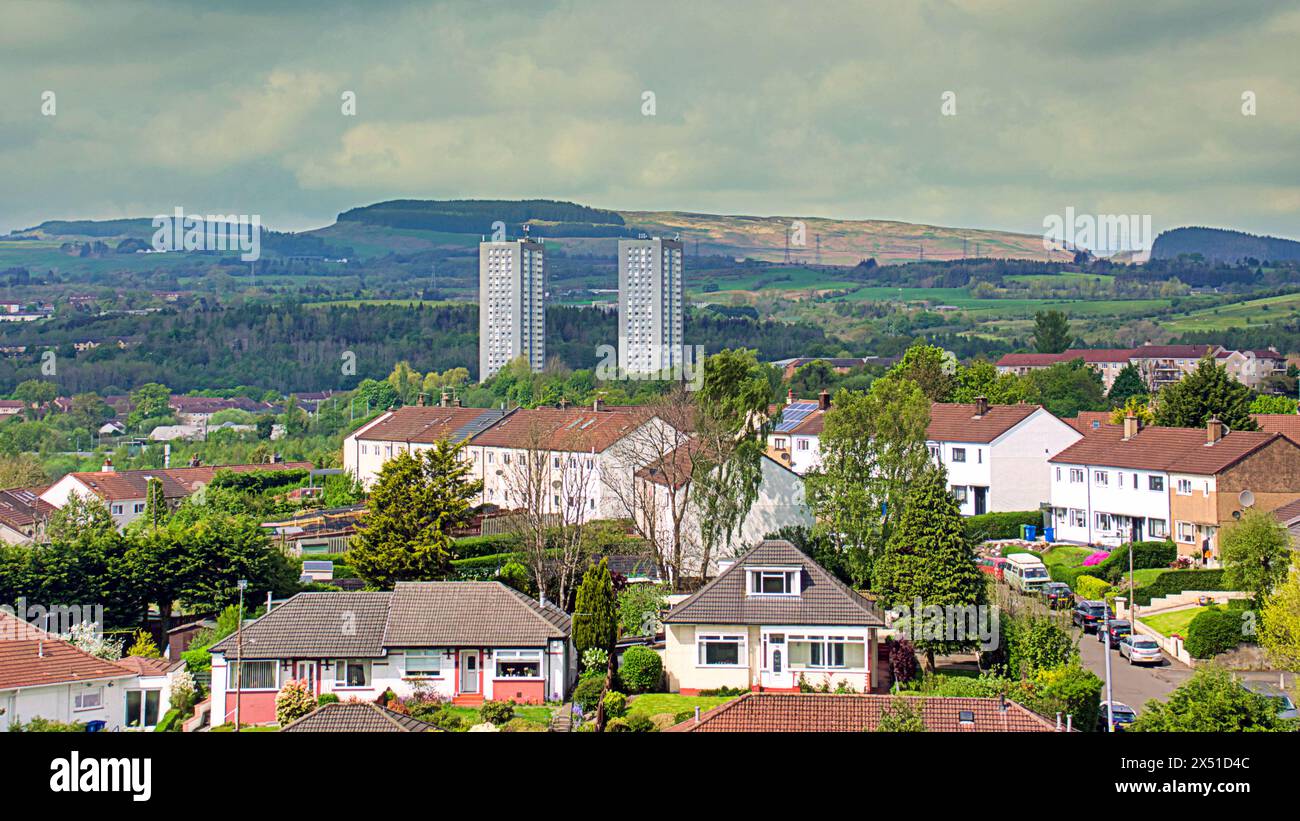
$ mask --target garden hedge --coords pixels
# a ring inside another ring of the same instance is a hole
[[[1038,510],[1027,511],[995,512],[966,517],[964,523],[966,534],[973,544],[977,544],[996,539],[1021,539],[1021,525],[1033,525],[1041,535],[1043,524],[1043,513]]]
[[[1102,579],[1086,574],[1080,574],[1076,579],[1075,592],[1082,598],[1090,600],[1102,600],[1111,588],[1111,584]]]
[[[519,539],[515,533],[500,534],[459,538],[454,540],[452,546],[452,551],[456,558],[462,560],[475,558],[498,554],[505,554],[519,551]]]
[[[1193,658],[1207,659],[1236,647],[1243,639],[1241,612],[1217,608],[1207,609],[1195,617],[1188,626],[1185,638],[1185,648]]]
[[[636,693],[657,691],[661,685],[663,674],[662,661],[658,653],[648,647],[634,646],[625,650],[622,656],[622,664],[619,671],[619,679],[631,690]]]
[[[1142,606],[1149,605],[1153,599],[1186,591],[1204,590],[1209,591],[1220,591],[1226,589],[1222,570],[1171,570],[1158,576],[1154,581],[1137,589],[1134,596],[1136,603]]]

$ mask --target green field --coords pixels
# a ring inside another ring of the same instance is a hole
[[[692,710],[698,705],[702,713],[733,699],[735,697],[713,696],[687,696],[670,693],[651,693],[632,697],[628,707],[629,715],[642,715],[649,717],[658,714],[675,714]]]
[[[1174,333],[1185,333],[1195,331],[1219,330],[1234,326],[1239,327],[1254,323],[1263,324],[1282,320],[1290,316],[1300,315],[1300,292],[1250,300],[1212,308],[1205,308],[1170,317],[1162,322],[1162,326]]]
[[[1187,633],[1187,629],[1193,619],[1202,612],[1211,609],[1211,607],[1192,607],[1186,609],[1140,618],[1140,621],[1165,636],[1176,634],[1185,637]]]
[[[793,266],[775,266],[753,272],[746,272],[739,276],[711,276],[707,273],[691,275],[689,279],[691,293],[697,296],[710,296],[731,291],[773,290],[777,291],[798,290],[820,290],[841,289],[854,287],[854,283],[841,279],[834,278],[830,272]],[[716,291],[703,291],[702,287],[710,284],[718,286]]]

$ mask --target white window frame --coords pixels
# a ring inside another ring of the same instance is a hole
[[[101,686],[78,689],[74,694],[73,706],[74,712],[84,712],[94,710],[102,709],[104,705],[103,702],[104,688]],[[86,703],[93,700],[94,703]]]
[[[1084,469],[1080,468],[1070,468],[1070,483],[1086,483],[1086,477]]]
[[[1148,535],[1152,537],[1167,538],[1169,534],[1168,520],[1164,519],[1147,517],[1147,527]]]
[[[1180,520],[1176,522],[1176,539],[1179,543],[1190,544],[1195,544],[1196,530],[1194,523]]]
[[[371,666],[369,660],[357,659],[335,659],[334,690],[349,689],[370,689],[373,685]],[[351,685],[347,683],[346,673],[349,665],[361,666],[364,676],[364,683],[359,685]]]
[[[746,579],[747,595],[759,597],[785,597],[796,596],[800,595],[801,577],[801,572],[798,568],[778,567],[754,567],[746,569]],[[774,577],[778,575],[784,577],[784,592],[762,592],[762,580],[766,577]]]
[[[1087,528],[1086,510],[1072,508],[1069,510],[1071,526],[1078,528]]]
[[[696,657],[696,666],[707,668],[740,669],[748,667],[747,639],[746,633],[709,633],[707,634],[697,634],[696,639],[697,652]],[[706,658],[706,650],[708,645],[715,644],[733,644],[737,644],[737,663],[707,663]]]
[[[1192,479],[1178,479],[1176,486],[1176,495],[1188,496],[1192,495],[1193,491]]]
[[[1109,472],[1102,470],[1094,470],[1094,485],[1097,487],[1109,487]]]
[[[545,679],[544,652],[540,649],[497,649],[492,651],[494,662],[494,678],[512,681],[537,681]],[[536,662],[538,672],[537,676],[501,676],[498,666],[503,662]]]
[[[438,679],[444,677],[443,668],[444,651],[440,649],[417,648],[405,650],[405,656],[403,677],[419,679]],[[411,663],[415,659],[423,660],[432,658],[437,667],[427,667],[421,666],[413,669]]]
[[[244,659],[241,663],[232,659],[228,661],[227,672],[227,687],[231,690],[239,690],[243,692],[271,692],[278,691],[280,682],[280,664],[278,660],[258,659]],[[273,686],[268,688],[254,688],[243,686],[242,682],[236,685],[236,671],[240,663],[245,666],[270,664],[273,675]]]
[[[867,654],[869,649],[866,638],[858,635],[830,634],[808,635],[786,634],[787,655],[790,669],[844,672],[854,672],[867,670],[870,662]],[[831,663],[833,655],[832,648],[836,646],[841,648],[840,653],[841,659],[848,659],[844,647],[849,644],[861,644],[863,649],[863,665],[859,667],[849,667],[847,663],[835,664]],[[805,664],[795,661],[793,647],[794,643],[807,644],[819,649],[820,663],[811,663]]]
[[[953,447],[951,453],[951,459],[952,463],[966,463],[966,448],[961,448]]]

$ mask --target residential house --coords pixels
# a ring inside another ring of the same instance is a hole
[[[1155,345],[1147,344],[1134,349],[1130,360],[1137,366],[1147,385],[1154,391],[1179,381],[1186,375],[1195,370],[1201,358],[1207,355],[1216,356],[1225,348],[1217,345]]]
[[[564,700],[576,676],[570,617],[554,605],[537,601],[498,582],[398,582],[392,592],[300,593],[211,648],[213,724],[234,722],[237,704],[241,723],[274,722],[276,694],[289,679],[305,681],[313,694],[334,693],[344,700],[371,700],[390,689],[401,697],[421,692],[440,696],[459,704],[477,704],[490,699],[532,703]]]
[[[1035,510],[1049,498],[1048,459],[1076,442],[1083,436],[1076,428],[1058,418],[1038,404],[992,405],[980,397],[974,404],[933,403],[926,441],[933,459],[947,470],[949,484],[963,515],[978,515],[983,513]]]
[[[785,406],[771,408],[771,416],[776,417],[778,409],[781,417],[774,424],[767,438],[767,443],[771,457],[802,476],[820,466],[820,436],[823,430],[825,417],[832,404],[828,391],[822,391],[817,400],[796,400],[790,390]]]
[[[665,732],[835,732],[858,733],[877,730],[886,711],[896,708],[898,697],[884,694],[859,694],[750,692],[670,728]],[[1065,728],[1013,701],[989,698],[950,697],[905,697],[920,706],[921,716],[927,732],[1058,732]]]
[[[1289,530],[1294,550],[1300,550],[1300,496],[1294,500],[1277,508],[1273,512],[1276,520]]]
[[[332,733],[420,732],[440,732],[438,728],[431,724],[371,702],[340,702],[325,704],[282,728],[280,732]]]
[[[0,416],[11,416],[21,414],[26,407],[26,403],[18,400],[0,400]]]
[[[37,717],[60,722],[102,722],[109,730],[122,726],[128,689],[138,685],[138,673],[119,664],[92,656],[53,634],[29,624],[8,610],[0,610],[0,731],[8,731],[12,724],[25,724]]]
[[[343,452],[343,468],[367,487],[372,486],[384,463],[400,452],[415,454],[432,447],[437,441],[463,442],[502,418],[504,414],[502,410],[440,406],[436,407],[408,406],[384,413],[346,437]]]
[[[1211,420],[1205,429],[1142,427],[1132,416],[1122,425],[1103,425],[1051,459],[1051,513],[1057,540],[1091,544],[1117,545],[1130,540],[1173,539],[1181,555],[1213,560],[1218,554],[1218,530],[1253,505],[1270,511],[1300,494],[1300,447],[1280,435],[1257,431],[1226,432],[1219,420]]]
[[[867,363],[868,359],[860,358],[826,357],[795,357],[774,361],[770,364],[781,369],[785,380],[791,379],[799,368],[814,362],[823,362],[837,373],[844,374]]]
[[[276,405],[266,402],[253,400],[246,397],[223,398],[198,396],[172,395],[169,399],[168,405],[175,413],[182,424],[197,427],[207,426],[213,415],[221,411],[235,409],[254,414],[272,413],[277,411]]]
[[[44,540],[45,523],[55,508],[38,497],[38,490],[15,488],[7,490],[0,491],[0,541],[10,544],[27,544],[38,543]]]
[[[125,685],[122,727],[129,730],[152,731],[170,707],[173,673],[184,668],[184,661],[171,662],[167,660],[136,657],[124,657],[116,663],[136,673],[137,679]]]
[[[360,504],[343,507],[302,511],[282,520],[261,523],[261,527],[267,529],[285,552],[297,556],[313,556],[345,553],[357,529],[357,525],[368,509],[365,505]]]
[[[1252,417],[1256,422],[1260,430],[1280,434],[1300,445],[1300,414],[1253,414]]]
[[[1023,376],[1034,370],[1047,368],[1058,363],[1080,359],[1093,368],[1102,376],[1105,389],[1109,391],[1120,371],[1131,362],[1132,349],[1071,349],[1057,354],[1031,353],[1016,353],[1004,355],[995,365],[999,374],[1007,373]]]
[[[1230,375],[1239,382],[1257,391],[1265,387],[1268,380],[1276,376],[1286,375],[1286,358],[1275,349],[1268,349],[1240,350],[1235,351],[1221,350],[1216,353],[1216,362],[1225,368]]]
[[[877,630],[885,625],[874,604],[853,591],[786,540],[765,541],[724,567],[716,578],[672,608],[663,619],[665,631],[664,664],[669,690],[690,694],[724,687],[795,692],[801,679],[812,685],[848,686],[865,693],[885,685],[877,660]]]
[[[753,503],[726,544],[717,545],[707,568],[700,568],[704,547],[701,535],[701,522],[704,516],[691,492],[693,465],[691,453],[700,447],[698,440],[692,440],[636,472],[637,497],[645,500],[634,513],[642,532],[660,532],[659,544],[672,544],[674,504],[681,520],[679,532],[683,543],[683,574],[708,576],[716,571],[721,558],[750,550],[764,540],[766,536],[786,527],[811,527],[815,521],[806,502],[803,478],[768,453],[761,458],[761,477]]]
[[[100,472],[71,472],[40,493],[39,498],[55,508],[62,508],[74,493],[86,499],[94,495],[104,502],[118,527],[122,528],[145,513],[149,479],[161,481],[164,497],[169,505],[174,505],[211,482],[218,471],[244,472],[290,470],[311,470],[310,462],[278,462],[247,464],[117,471],[107,458]]]

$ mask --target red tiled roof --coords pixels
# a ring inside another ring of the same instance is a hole
[[[500,410],[476,408],[407,406],[398,409],[357,435],[358,440],[402,442],[431,443],[444,439],[455,442],[462,441],[503,416]]]
[[[930,424],[927,429],[927,438],[934,441],[951,441],[977,443],[990,443],[1038,410],[1042,406],[1027,404],[1005,405],[990,405],[987,412],[981,416],[976,416],[977,405],[962,403],[932,403]]]
[[[478,446],[582,452],[602,452],[646,422],[652,414],[651,409],[640,407],[616,407],[597,411],[587,408],[545,408],[516,410],[474,437],[471,444]]]
[[[118,664],[100,659],[85,652],[58,637],[32,626],[13,615],[0,610],[0,690],[75,682],[131,677],[132,671]]]
[[[55,510],[54,506],[39,498],[39,492],[21,488],[0,491],[0,522],[16,530],[24,532],[35,524],[37,520],[44,519]]]
[[[1104,425],[1097,429],[1088,431],[1082,439],[1051,458],[1051,462],[1149,470],[1162,470],[1202,475],[1217,474],[1264,446],[1283,437],[1262,431],[1231,431],[1212,445],[1207,444],[1207,432],[1202,428],[1144,427],[1130,440],[1123,440],[1124,430],[1122,425]]]
[[[1275,509],[1273,514],[1277,521],[1285,525],[1289,525],[1292,521],[1300,520],[1300,496],[1296,499]]]
[[[240,473],[249,472],[299,469],[310,470],[314,466],[309,462],[275,462],[265,463],[226,465],[212,465],[181,468],[86,472],[78,472],[71,474],[102,498],[109,500],[144,499],[147,494],[147,482],[149,478],[157,478],[162,482],[164,495],[167,499],[182,498],[194,492],[201,485],[209,484],[218,471],[227,470]]]
[[[1262,431],[1280,434],[1300,445],[1300,414],[1253,414],[1252,417]]]
[[[1071,349],[1064,352],[1055,354],[1031,353],[1016,353],[1004,355],[996,364],[1001,367],[1045,367],[1053,364],[1080,359],[1089,364],[1118,363],[1127,363],[1135,353],[1135,349]]]
[[[1110,425],[1110,411],[1081,411],[1074,419],[1063,420],[1085,434],[1103,425]]]
[[[128,656],[118,660],[117,664],[142,676],[154,677],[166,675],[172,665],[167,659],[159,659]]]
[[[693,718],[666,730],[670,732],[859,732],[876,730],[885,709],[894,706],[897,696],[878,694],[779,693],[748,693],[702,714],[698,722]],[[907,697],[909,701],[920,702],[926,729],[931,732],[1055,732],[1056,728],[1053,722],[1012,701],[982,698]]]
[[[1133,358],[1142,359],[1160,358],[1165,359],[1198,359],[1208,353],[1215,352],[1220,346],[1202,344],[1204,345],[1146,345],[1135,348],[1132,353]]]
[[[1026,353],[1012,353],[1004,355],[995,365],[1001,367],[1046,367],[1058,362],[1063,361],[1062,354]]]

